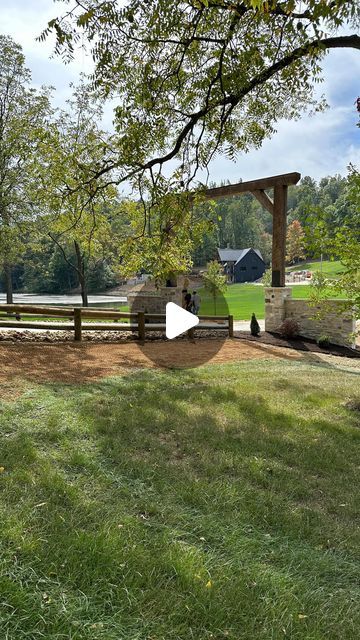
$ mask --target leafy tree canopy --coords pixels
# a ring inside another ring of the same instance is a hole
[[[286,258],[289,263],[292,264],[300,260],[305,258],[305,235],[301,225],[298,220],[294,220],[288,227],[287,232],[287,254]]]
[[[7,36],[0,35],[0,263],[4,269],[6,276],[7,302],[12,302],[12,287],[11,268],[24,251],[24,236],[29,222],[34,214],[36,207],[33,196],[36,189],[37,177],[41,164],[40,150],[45,130],[45,124],[51,112],[48,89],[44,88],[38,91],[31,87],[31,75],[25,64],[25,60],[20,46]]]
[[[292,0],[242,0],[127,0],[123,3],[111,0],[62,0],[68,7],[64,14],[50,21],[40,39],[55,31],[57,40],[56,52],[66,57],[72,57],[83,36],[89,44],[95,64],[94,83],[103,96],[118,98],[115,116],[117,158],[112,163],[118,170],[117,181],[127,180],[146,171],[159,171],[166,162],[173,159],[177,161],[175,173],[179,186],[188,187],[199,169],[206,167],[217,152],[225,153],[231,158],[254,147],[259,147],[265,138],[272,134],[280,118],[296,118],[306,107],[322,108],[322,104],[315,104],[313,90],[315,83],[321,80],[321,61],[330,48],[347,47],[360,48],[360,36],[344,35],[344,31],[359,25],[360,5],[352,0],[306,0],[300,4]],[[111,168],[108,162],[101,168],[93,171],[107,173]]]
[[[204,287],[206,291],[208,291],[213,300],[214,306],[214,313],[216,316],[216,306],[217,298],[222,295],[226,291],[227,287],[226,276],[224,275],[222,266],[215,260],[207,264],[207,269],[203,276]]]
[[[204,171],[217,153],[225,154],[230,158],[260,146],[265,139],[274,133],[278,121],[283,118],[297,118],[304,109],[323,109],[324,101],[314,99],[314,85],[321,80],[321,62],[330,48],[353,47],[360,49],[360,36],[347,34],[360,23],[360,5],[352,0],[307,0],[303,2],[271,0],[123,0],[61,0],[66,6],[63,14],[51,20],[39,39],[44,39],[53,31],[56,36],[56,52],[66,59],[73,56],[81,43],[91,52],[95,65],[92,82],[101,97],[115,99],[114,134],[101,166],[89,164],[88,181],[106,177],[105,182],[128,182],[141,196],[142,207],[137,210],[138,219],[131,255],[147,253],[150,264],[158,273],[184,269],[191,259],[192,216],[184,213],[191,204],[179,200],[179,192],[194,188],[199,169]],[[158,199],[166,193],[166,211]],[[150,227],[145,222],[151,217],[159,223]],[[167,186],[162,171],[166,165]]]
[[[76,271],[79,280],[84,305],[87,305],[87,283],[89,271],[94,264],[103,262],[115,253],[115,236],[109,220],[108,210],[117,198],[117,191],[113,185],[105,184],[105,178],[90,179],[89,167],[96,167],[101,163],[109,145],[108,136],[96,124],[101,117],[101,109],[86,86],[81,84],[74,91],[73,98],[68,101],[68,109],[59,112],[49,125],[42,149],[42,156],[45,160],[42,172],[38,175],[41,188],[37,187],[38,193],[43,209],[43,223],[41,230],[46,232],[62,253],[65,261]],[[70,260],[67,248],[70,242],[75,250],[76,260]]]
[[[360,172],[350,165],[345,193],[345,197],[349,208],[348,214],[344,217],[341,228],[328,225],[326,212],[317,207],[314,211],[312,225],[308,231],[308,241],[309,247],[319,253],[324,252],[332,258],[340,260],[344,268],[338,278],[325,284],[327,288],[326,294],[330,295],[334,291],[343,295],[347,298],[344,307],[355,311],[357,318],[360,318]],[[316,295],[321,298],[324,287],[320,286],[314,296],[316,301]]]

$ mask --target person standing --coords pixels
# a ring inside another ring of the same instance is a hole
[[[196,315],[200,314],[199,313],[201,301],[201,299],[197,291],[193,291],[192,300],[192,312]]]
[[[190,292],[187,292],[184,297],[185,303],[185,307],[186,311],[191,312],[192,310],[192,297]]]
[[[182,292],[182,308],[186,309],[186,302],[185,297],[188,292],[187,289],[183,289]]]

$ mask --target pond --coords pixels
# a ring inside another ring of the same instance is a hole
[[[46,295],[22,293],[20,294],[14,294],[14,304],[44,305],[65,306],[81,306],[82,302],[80,294],[60,295]],[[124,305],[127,303],[127,298],[123,296],[103,295],[95,295],[88,295],[89,306],[95,307],[97,306],[110,307]],[[6,293],[0,293],[0,303],[2,304],[6,303]]]

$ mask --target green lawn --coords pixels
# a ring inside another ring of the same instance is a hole
[[[227,290],[223,299],[218,301],[216,311],[217,315],[221,315],[229,313],[233,315],[236,320],[250,320],[253,312],[259,320],[265,317],[264,289],[261,285],[245,284],[235,284],[229,285]],[[205,290],[201,289],[199,292],[202,300],[200,315],[214,314],[214,305],[213,301]],[[298,298],[305,299],[309,297],[309,285],[296,285],[292,287],[293,293],[293,298]]]
[[[287,271],[296,271],[303,270],[318,271],[322,271],[325,275],[329,277],[335,278],[345,269],[339,261],[325,261],[325,259],[322,263],[322,267],[320,261],[302,263],[291,267],[287,267]]]
[[[360,622],[360,591],[359,468],[360,420],[359,374],[340,369],[283,360],[258,361],[181,371],[133,370],[126,375],[80,386],[28,383],[25,393],[14,402],[0,402],[0,637],[9,640],[192,640],[358,640]]]

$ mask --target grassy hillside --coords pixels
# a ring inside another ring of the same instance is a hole
[[[287,268],[287,271],[297,271],[301,270],[320,271],[322,270],[323,274],[329,277],[336,278],[344,269],[342,265],[339,261],[323,261],[321,266],[321,261],[317,261],[313,262],[308,262],[293,266]]]
[[[357,521],[360,508],[358,451],[360,443],[359,414],[354,408],[359,401],[359,378],[355,373],[297,362],[263,360],[184,371],[130,371],[123,376],[78,386],[29,383],[26,392],[14,402],[0,402],[0,588],[1,594],[0,637],[9,640],[190,640],[281,640],[358,640],[360,623],[360,539]]]
[[[264,318],[265,313],[264,290],[263,286],[250,284],[235,284],[229,286],[223,299],[218,301],[216,312],[220,315],[229,313],[233,315],[236,320],[249,320],[254,312],[259,319]],[[214,314],[214,303],[205,290],[201,289],[199,292],[202,300],[200,314]],[[309,285],[295,285],[292,288],[294,298],[308,299],[310,290]]]

